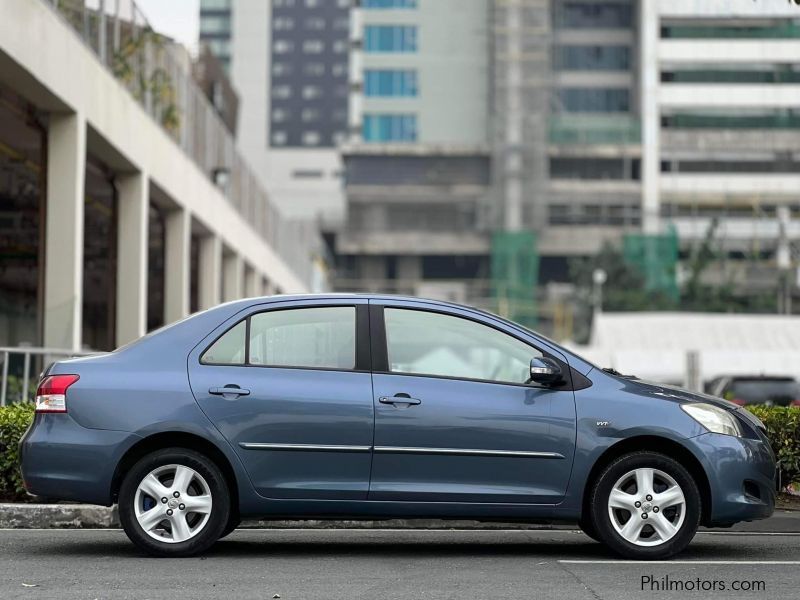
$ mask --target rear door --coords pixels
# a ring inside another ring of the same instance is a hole
[[[224,324],[189,356],[189,373],[192,390],[202,409],[232,445],[240,457],[257,491],[269,498],[365,499],[368,491],[373,430],[372,388],[369,368],[367,300],[321,300],[298,303],[286,302],[257,306]]]

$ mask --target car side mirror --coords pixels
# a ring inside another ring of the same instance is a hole
[[[562,370],[559,364],[553,359],[545,357],[536,357],[531,360],[530,365],[530,378],[529,382],[533,382],[548,385],[559,383],[563,380]]]

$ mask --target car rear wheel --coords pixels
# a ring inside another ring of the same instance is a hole
[[[146,552],[156,556],[174,557],[191,556],[203,552],[219,539],[230,517],[230,495],[223,475],[213,462],[201,454],[187,449],[172,448],[157,451],[146,456],[136,463],[124,477],[119,496],[119,511],[121,524],[131,541]]]
[[[699,525],[701,509],[700,495],[696,483],[689,472],[678,462],[662,454],[651,452],[635,452],[618,458],[607,467],[596,480],[591,497],[592,524],[600,539],[614,551],[627,558],[647,560],[668,558],[684,550],[694,537]]]

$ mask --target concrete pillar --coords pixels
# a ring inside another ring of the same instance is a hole
[[[165,229],[165,322],[170,323],[183,318],[189,313],[190,278],[191,260],[191,216],[189,211],[181,207],[166,214]]]
[[[81,347],[82,318],[84,207],[84,191],[86,156],[86,124],[82,115],[51,115],[48,134],[47,163],[47,177],[45,258],[43,343],[45,347],[77,350]]]
[[[245,266],[244,289],[244,293],[245,297],[256,297],[262,295],[261,291],[259,278],[254,268],[248,265]]]
[[[118,177],[118,246],[117,279],[116,338],[117,347],[139,338],[146,333],[147,299],[148,249],[149,184],[147,175],[142,172]]]
[[[659,28],[659,2],[644,1],[639,3],[640,19],[640,94],[642,130],[641,145],[642,149],[641,168],[642,192],[642,222],[643,232],[647,234],[659,234],[660,226],[660,137],[659,92],[659,73],[658,46],[660,33]]]
[[[225,302],[239,299],[243,297],[244,271],[244,263],[241,257],[234,252],[223,256],[223,300]]]
[[[220,303],[222,246],[220,238],[211,234],[200,239],[199,250],[198,286],[199,304],[201,311],[213,307]]]

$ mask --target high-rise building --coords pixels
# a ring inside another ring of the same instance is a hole
[[[340,223],[343,217],[342,168],[336,147],[347,135],[349,29],[351,0],[201,0],[200,38],[229,69],[234,86],[240,94],[239,146],[259,173],[276,204],[290,217],[319,219],[328,224]]]
[[[350,141],[343,149],[349,222],[337,240],[339,287],[442,295],[496,307],[497,281],[491,265],[504,264],[503,248],[523,248],[522,264],[538,264],[538,283],[569,281],[568,259],[595,254],[604,243],[677,232],[683,255],[706,234],[712,222],[718,221],[718,245],[731,259],[741,281],[753,281],[743,256],[761,256],[760,271],[776,256],[780,230],[785,240],[800,236],[790,217],[800,206],[797,149],[800,145],[797,100],[800,96],[800,8],[780,0],[740,3],[684,0],[363,0],[352,21]],[[648,251],[641,260],[663,259]],[[775,214],[789,214],[780,224]]]

